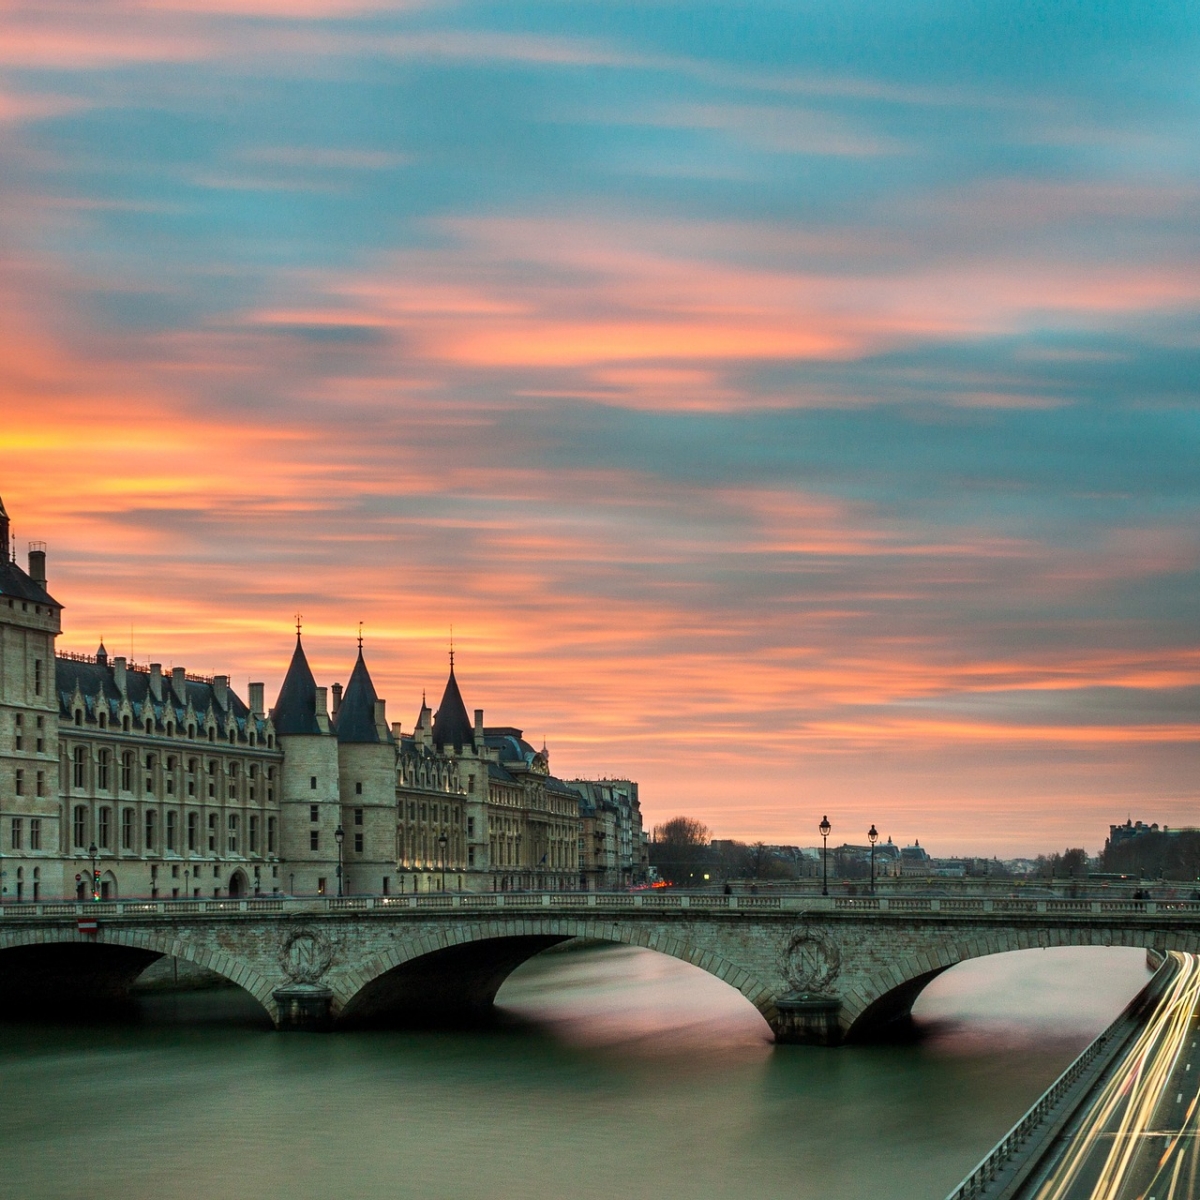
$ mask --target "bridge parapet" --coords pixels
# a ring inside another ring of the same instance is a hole
[[[58,919],[81,916],[132,918],[174,916],[233,916],[277,914],[353,914],[410,911],[553,910],[759,912],[779,912],[873,916],[983,916],[1088,915],[1161,916],[1200,920],[1200,901],[1025,898],[862,897],[814,897],[806,895],[733,896],[696,893],[509,892],[505,893],[440,893],[400,896],[306,897],[277,896],[239,899],[134,899],[119,901],[12,903],[0,905],[0,920]]]

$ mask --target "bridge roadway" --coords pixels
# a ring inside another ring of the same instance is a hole
[[[920,991],[941,972],[968,958],[1041,946],[1110,945],[1200,953],[1200,903],[1114,899],[859,897],[792,895],[729,896],[671,891],[628,893],[504,893],[332,898],[170,899],[4,905],[0,912],[0,1009],[73,1012],[120,1000],[148,964],[165,954],[216,971],[255,996],[281,1029],[474,1019],[487,1011],[506,976],[528,957],[573,937],[647,947],[692,963],[734,986],[759,1009],[780,1041],[827,1044],[879,1035],[904,1024]]]

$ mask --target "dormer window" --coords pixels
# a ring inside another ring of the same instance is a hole
[[[98,713],[98,727],[103,730],[107,728],[107,714],[102,711]]]
[[[77,726],[82,726],[83,722],[83,714],[82,710],[77,708],[74,712],[74,724]]]
[[[174,724],[172,721],[168,721],[166,725],[166,735],[169,737],[174,735]]]
[[[187,734],[188,738],[194,740],[196,735],[196,728],[194,724],[189,724],[187,728]]]
[[[122,728],[123,732],[129,732],[131,725],[130,719],[128,715],[122,717]]]
[[[215,728],[209,726],[208,733],[208,739],[210,743],[215,742]]]

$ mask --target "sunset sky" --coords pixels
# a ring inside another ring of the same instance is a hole
[[[362,620],[367,658],[390,717],[411,730],[423,691],[440,698],[452,628],[465,703],[549,746],[556,775],[636,777],[648,823],[688,812],[724,836],[813,845],[826,812],[836,841],[864,841],[866,827],[939,853],[1023,853],[1081,844],[1095,853],[1114,820],[1200,823],[1200,13],[1196,3],[590,3],[387,3],[368,0],[0,0],[0,489],[18,541],[47,540],[51,589],[66,606],[61,648],[133,655],[279,687],[298,611],[318,681],[347,680]]]

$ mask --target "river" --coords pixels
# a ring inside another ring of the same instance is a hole
[[[765,1022],[736,992],[694,968],[642,949],[606,947],[540,955],[511,976],[500,993],[501,1021],[488,1031],[279,1035],[263,1027],[255,1002],[236,990],[146,998],[137,1023],[66,1026],[0,1024],[0,1196],[30,1200],[198,1200],[420,1197],[430,1200],[530,1200],[697,1197],[779,1200],[941,1200],[1087,1041],[1111,1020],[1148,977],[1142,952],[1116,949],[1036,950],[963,963],[932,983],[917,1004],[921,1040],[907,1045],[823,1049],[772,1046]]]

